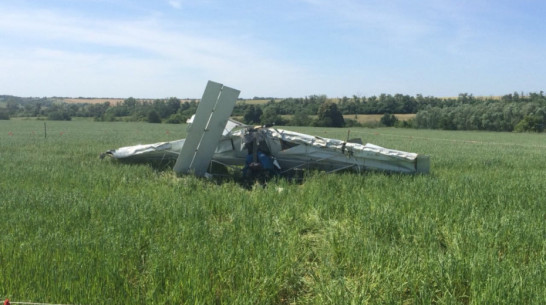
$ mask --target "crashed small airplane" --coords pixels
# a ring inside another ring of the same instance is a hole
[[[192,174],[202,177],[211,175],[211,170],[214,166],[229,167],[242,167],[242,175],[253,177],[261,174],[272,175],[281,175],[291,173],[298,170],[315,169],[333,172],[348,170],[359,172],[367,170],[375,170],[404,173],[428,173],[430,169],[430,160],[428,156],[384,148],[373,144],[363,144],[350,140],[346,141],[309,135],[267,126],[258,127],[246,125],[229,118],[232,112],[240,91],[209,80],[195,115],[189,120],[187,138],[174,141],[124,147],[108,151],[104,154],[123,161],[152,162],[175,161],[174,170],[177,174]]]

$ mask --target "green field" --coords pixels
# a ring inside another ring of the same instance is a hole
[[[48,138],[44,138],[44,122],[32,120],[0,120],[0,300],[71,304],[430,304],[543,304],[546,297],[546,134],[526,134],[440,131],[382,128],[375,129],[351,128],[351,137],[362,137],[364,141],[391,148],[431,155],[431,175],[404,175],[373,172],[362,174],[310,174],[302,185],[281,180],[248,190],[233,182],[218,184],[192,177],[177,178],[171,171],[158,171],[146,165],[129,165],[97,158],[102,151],[122,146],[179,139],[185,136],[185,125],[133,123],[99,123],[87,121],[46,122]],[[293,128],[300,131],[328,137],[346,138],[348,129]]]

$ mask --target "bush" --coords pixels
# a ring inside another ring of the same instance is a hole
[[[165,123],[172,124],[181,124],[186,122],[189,117],[180,113],[175,113],[177,114],[173,114],[167,119],[166,119]]]
[[[63,111],[53,111],[49,113],[48,114],[47,119],[49,120],[66,121],[70,121],[71,119],[71,117],[67,112]]]
[[[515,126],[514,131],[517,132],[543,132],[545,128],[544,127],[544,122],[537,116],[526,116]]]
[[[4,109],[1,109],[0,112],[0,120],[8,120],[10,119],[9,114],[6,110],[5,112]]]
[[[362,123],[361,125],[357,120],[351,119],[344,119],[345,121],[345,127],[362,127]]]
[[[312,122],[312,126],[317,127],[332,127],[333,125],[332,119],[328,117],[326,117],[324,118],[315,120]]]
[[[413,118],[406,121],[400,121],[398,120],[394,125],[394,127],[399,128],[416,128],[415,121],[415,119]]]

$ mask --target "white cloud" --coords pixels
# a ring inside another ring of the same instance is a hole
[[[181,1],[173,0],[171,0],[168,2],[170,6],[176,9],[180,9],[182,5]]]
[[[22,12],[12,12],[0,21],[0,32],[9,32],[12,37],[21,37],[25,42],[17,46],[4,45],[0,50],[0,56],[6,59],[0,68],[5,71],[15,71],[8,77],[5,73],[0,78],[0,92],[24,95],[48,95],[133,96],[156,97],[170,96],[199,97],[206,80],[212,79],[243,90],[243,96],[260,95],[265,91],[272,95],[278,95],[282,88],[294,86],[305,72],[289,63],[277,60],[265,50],[256,47],[259,43],[240,42],[228,37],[209,37],[180,30],[167,30],[153,19],[137,21],[99,20],[85,18],[81,16],[68,17],[54,12],[26,11]]]

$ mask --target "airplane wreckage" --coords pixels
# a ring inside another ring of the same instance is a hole
[[[194,116],[188,122],[187,138],[174,141],[124,147],[107,151],[105,154],[121,161],[138,162],[175,162],[174,171],[178,174],[193,174],[200,177],[211,177],[212,168],[218,165],[222,168],[235,167],[242,168],[243,177],[256,177],[260,175],[283,175],[303,170],[314,169],[330,172],[349,170],[359,172],[371,170],[405,173],[428,173],[430,169],[430,160],[428,156],[384,148],[373,144],[362,144],[350,140],[346,141],[321,137],[265,126],[259,127],[246,125],[229,118],[233,110],[240,91],[215,82],[209,81]]]

